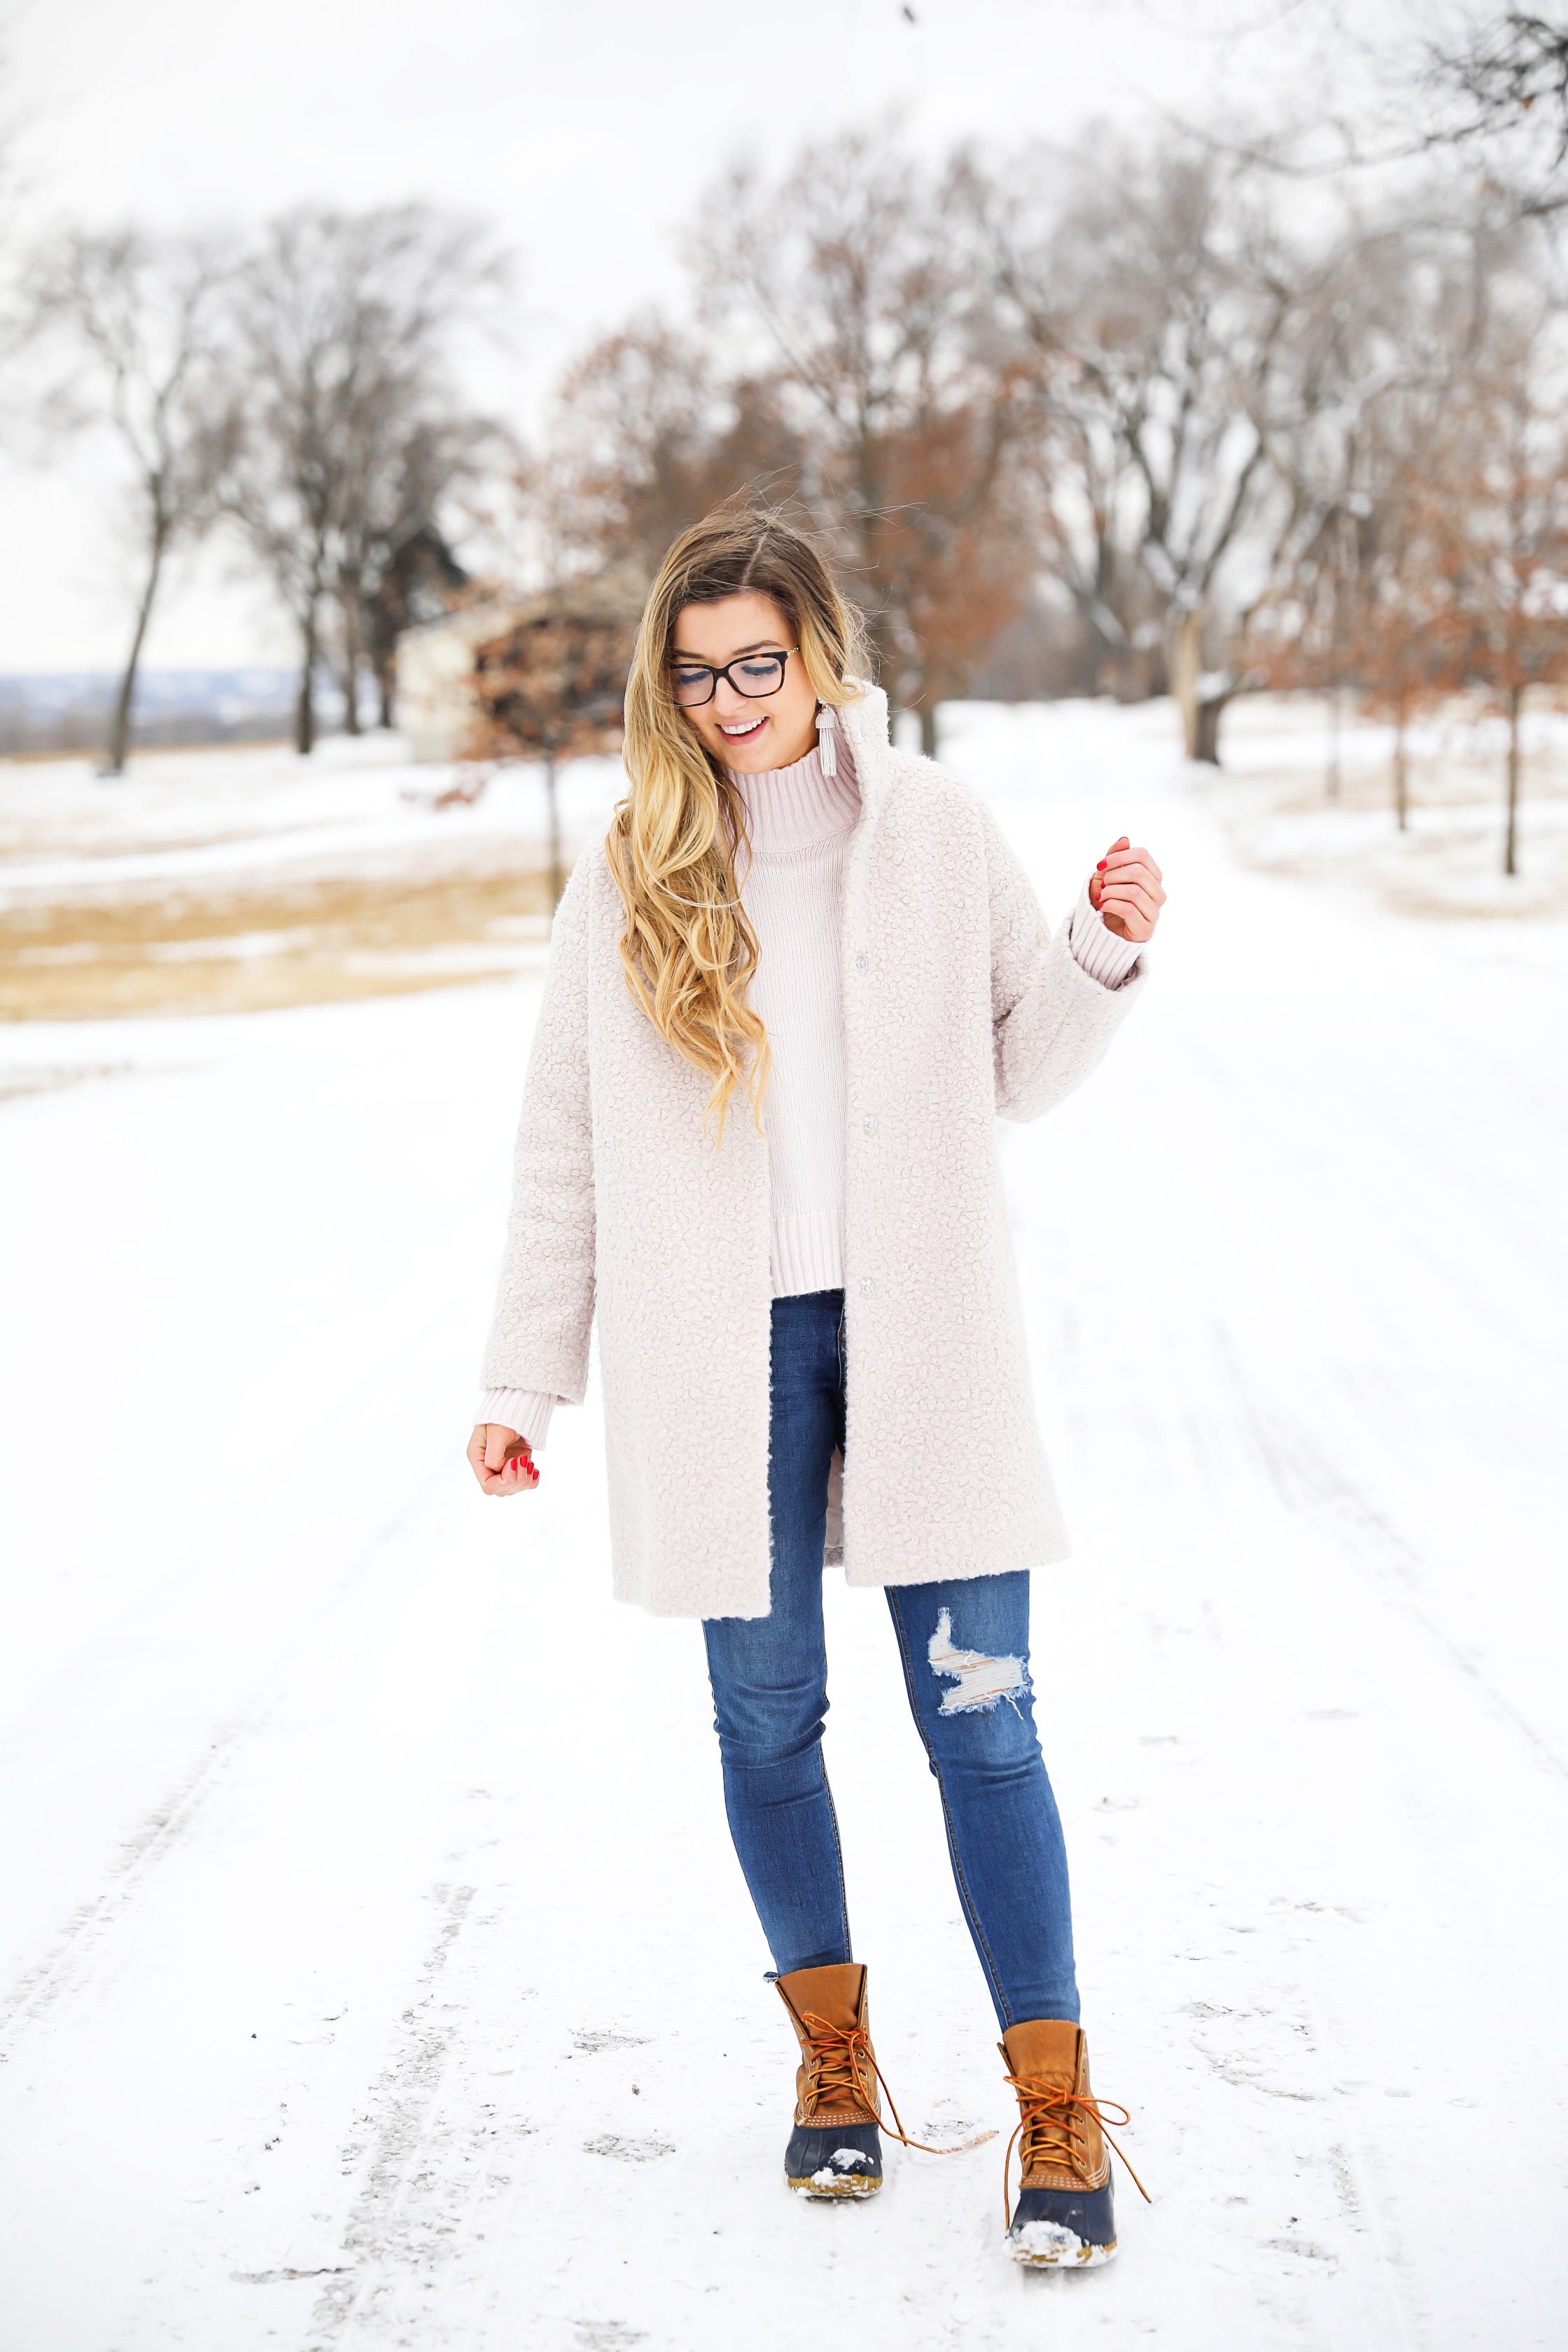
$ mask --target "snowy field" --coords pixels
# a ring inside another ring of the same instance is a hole
[[[1507,732],[1503,720],[1479,698],[1458,698],[1409,732],[1407,742],[1408,825],[1402,835],[1392,822],[1394,731],[1343,712],[1338,734],[1321,697],[1244,697],[1226,709],[1222,736],[1223,770],[1195,772],[1193,781],[1202,806],[1222,824],[1242,861],[1260,871],[1314,880],[1395,912],[1439,919],[1568,919],[1568,706],[1538,691],[1526,707],[1521,730],[1521,784],[1518,873],[1502,873]]]
[[[864,2210],[796,2204],[779,2179],[795,2053],[725,1832],[699,1633],[609,1602],[598,1409],[559,1414],[536,1497],[487,1505],[462,1463],[539,970],[535,945],[509,979],[241,1015],[37,1022],[0,1028],[0,1432],[6,1641],[0,1647],[0,2332],[6,2352],[797,2351],[799,2347],[1160,2347],[1160,2352],[1519,2352],[1568,2342],[1562,1986],[1568,1977],[1565,1491],[1568,925],[1398,918],[1374,894],[1260,873],[1206,780],[1173,759],[1167,712],[953,710],[948,756],[990,793],[1057,916],[1117,831],[1153,845],[1172,891],[1151,996],[1089,1088],[1041,1125],[1003,1134],[1043,1418],[1079,1553],[1036,1579],[1035,1667],[1047,1755],[1067,1821],[1097,2088],[1134,2110],[1128,2147],[1155,2201],[1119,2185],[1121,2260],[1085,2276],[1021,2275],[1001,2255],[1001,2139],[949,2160],[889,2148],[887,2193]],[[879,1597],[829,1582],[833,1773],[882,2065],[918,2137],[1010,2123],[994,2039]],[[13,888],[47,895],[48,859],[228,856],[172,784],[164,838],[83,800],[102,837],[62,842],[37,771],[7,839]],[[366,771],[332,820],[431,838],[426,817]],[[317,807],[230,832],[321,836]]]
[[[125,781],[103,782],[85,760],[0,763],[0,1021],[71,1020],[110,1014],[246,1012],[449,985],[537,967],[550,929],[544,803],[537,767],[500,772],[468,803],[483,771],[415,768],[398,738],[325,740],[307,763],[285,747],[139,755]],[[578,762],[562,778],[563,823],[578,838],[618,789],[618,762]]]

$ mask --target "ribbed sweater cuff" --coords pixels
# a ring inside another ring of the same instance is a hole
[[[843,1208],[837,1208],[774,1217],[772,1226],[772,1280],[774,1297],[843,1288]]]
[[[1111,933],[1090,900],[1087,882],[1069,919],[1069,946],[1074,960],[1088,975],[1110,990],[1118,989],[1130,976],[1142,951],[1142,945]]]
[[[492,1423],[513,1431],[537,1451],[543,1446],[557,1400],[553,1394],[498,1388],[483,1391],[477,1418],[479,1423]]]

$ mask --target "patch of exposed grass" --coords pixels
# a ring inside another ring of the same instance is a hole
[[[89,1019],[131,1014],[236,1013],[399,992],[507,974],[533,959],[547,940],[550,909],[548,874],[531,861],[467,871],[322,877],[287,884],[190,886],[138,893],[92,894],[0,908],[0,1021]]]

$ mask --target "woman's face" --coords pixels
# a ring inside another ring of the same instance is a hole
[[[731,772],[746,775],[786,767],[801,759],[816,745],[816,698],[804,669],[796,638],[784,612],[771,598],[750,591],[711,604],[689,604],[679,612],[671,642],[671,687],[679,700],[687,692],[700,694],[714,683],[711,699],[682,705],[682,714],[707,748]],[[768,658],[784,656],[782,682],[759,696],[742,689],[769,682]],[[704,675],[731,667],[733,679]]]

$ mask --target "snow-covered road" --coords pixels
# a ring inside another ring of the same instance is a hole
[[[1097,2088],[1134,2109],[1129,2149],[1155,2201],[1120,2189],[1123,2258],[1106,2273],[1026,2278],[1000,2256],[1001,2141],[950,2160],[890,2150],[888,2193],[865,2210],[800,2206],[779,2183],[794,2051],[725,1834],[698,1633],[609,1602],[597,1411],[559,1415],[536,1498],[486,1506],[460,1460],[536,980],[298,1013],[8,1033],[0,1060],[122,1072],[0,1105],[0,1396],[5,1562],[0,1731],[0,2336],[8,2352],[375,2352],[1023,2346],[1527,2351],[1568,2341],[1564,2142],[1568,1691],[1564,1679],[1568,934],[1533,926],[1418,927],[1237,870],[1187,795],[1153,713],[960,711],[952,757],[985,784],[1059,912],[1089,859],[1124,825],[1162,855],[1173,895],[1154,992],[1079,1098],[1004,1142],[1044,1416],[1079,1556],[1036,1580],[1036,1671],[1047,1758],[1068,1823]],[[882,2063],[912,2132],[1007,2122],[999,2062],[879,1599],[830,1583],[830,1755]]]

